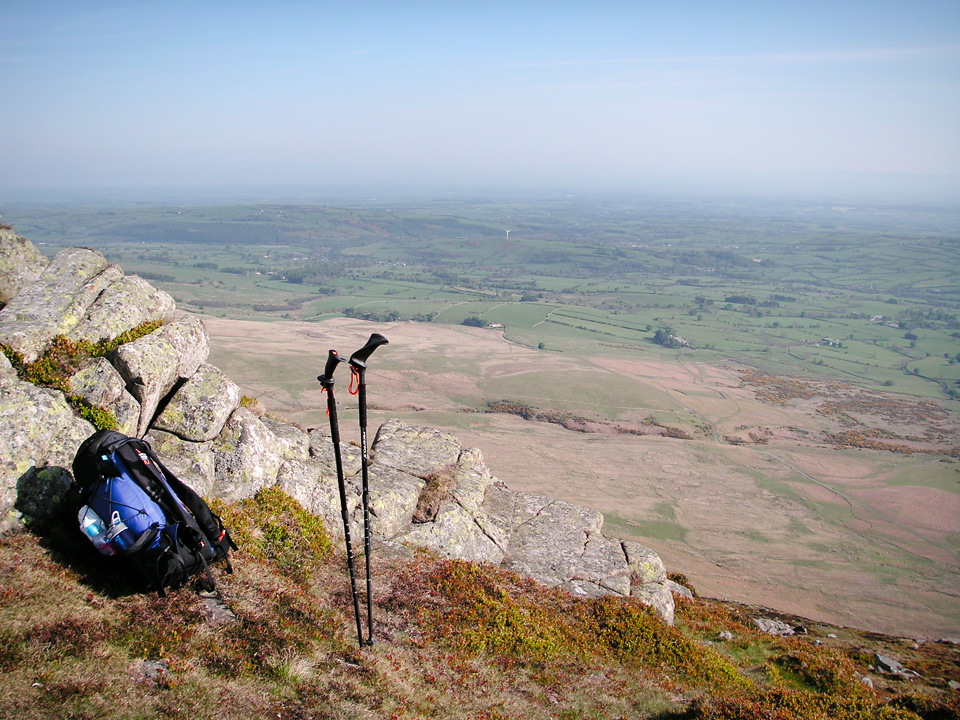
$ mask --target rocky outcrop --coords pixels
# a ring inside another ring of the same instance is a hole
[[[79,444],[95,430],[91,424],[77,417],[61,392],[41,388],[20,380],[12,370],[8,361],[3,356],[0,374],[0,530],[8,529],[18,522],[13,508],[39,468],[69,468]]]
[[[153,287],[136,275],[123,277],[107,287],[88,308],[83,318],[68,334],[69,339],[96,342],[114,338],[143,323],[158,320],[164,322],[172,320],[176,304],[170,295]]]
[[[194,316],[180,318],[150,334],[119,347],[112,362],[122,376],[127,388],[140,405],[140,413],[136,435],[141,436],[145,434],[161,401],[179,382],[189,379],[206,359],[209,352],[209,338],[199,319]]]
[[[654,607],[667,622],[673,621],[674,604],[662,562],[654,551],[634,543],[625,543],[602,535],[603,516],[595,511],[553,499],[513,491],[489,473],[478,450],[462,448],[453,436],[426,428],[412,427],[392,419],[381,426],[371,449],[370,480],[370,508],[379,521],[382,507],[390,507],[389,522],[380,526],[380,535],[389,540],[428,548],[445,557],[467,559],[502,566],[551,586],[559,586],[577,595],[593,597],[608,594],[631,595]],[[450,476],[449,488],[431,521],[415,523],[408,520],[431,475],[444,472]],[[385,471],[393,476],[380,481]],[[404,468],[418,468],[414,474]]]
[[[139,427],[141,407],[135,398],[128,392],[122,376],[106,358],[98,357],[86,361],[68,381],[68,386],[71,393],[79,396],[91,405],[101,407],[111,412],[117,421],[117,430],[127,435],[137,435]]]
[[[9,229],[0,227],[0,306],[4,305],[12,298],[17,295],[23,286],[35,280],[47,265],[47,260],[29,241]]]
[[[88,360],[68,380],[69,393],[112,412],[122,432],[147,438],[169,469],[204,495],[233,503],[274,484],[321,518],[334,533],[343,533],[343,515],[332,443],[325,429],[305,430],[241,407],[239,387],[207,361],[210,341],[199,317],[185,315],[172,320],[173,300],[135,276],[126,277],[94,250],[62,250],[43,270],[10,279],[6,286],[19,289],[0,313],[0,340],[29,360],[37,358],[56,335],[96,341],[111,338],[150,319],[166,322],[155,331],[122,345],[109,355]],[[369,504],[372,532],[382,547],[424,547],[445,558],[460,558],[504,567],[580,596],[631,595],[650,605],[669,623],[673,620],[673,599],[661,560],[650,548],[604,536],[602,514],[570,503],[514,491],[492,475],[479,450],[463,447],[454,435],[389,419],[379,428],[369,450]],[[71,480],[69,471],[76,448],[95,428],[77,416],[60,391],[40,388],[18,378],[7,359],[0,354],[0,527],[9,528],[19,521],[43,518],[65,495]],[[347,517],[355,542],[362,542],[361,453],[357,446],[340,444]],[[29,258],[28,248],[15,251]]]
[[[0,342],[20,353],[27,362],[37,359],[55,336],[64,335],[71,339],[97,341],[115,337],[147,321],[169,321],[173,315],[174,301],[168,294],[154,288],[137,276],[125,277],[119,266],[109,264],[100,253],[89,249],[73,248],[59,252],[33,281],[22,283],[19,292],[9,300],[0,313]],[[20,252],[26,259],[28,273],[15,273],[3,283],[7,286],[14,286],[30,278],[31,256],[29,252]]]
[[[77,248],[64,250],[57,254],[35,281],[27,284],[7,304],[0,313],[0,342],[19,352],[29,362],[37,359],[55,336],[68,334],[80,323],[88,309],[104,289],[123,276],[119,266],[110,265],[99,252]]]
[[[234,502],[254,495],[259,489],[275,485],[283,460],[283,454],[280,442],[261,420],[248,410],[240,407],[231,415],[223,430],[213,443],[215,462],[215,495],[229,502]]]
[[[202,442],[214,439],[219,435],[232,413],[240,406],[240,391],[238,386],[213,365],[202,364],[172,396],[153,423],[154,428],[172,433],[185,440],[196,442]]]

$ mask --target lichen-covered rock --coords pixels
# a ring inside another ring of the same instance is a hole
[[[511,531],[510,522],[501,522],[487,514],[483,504],[488,488],[497,482],[483,463],[481,452],[476,449],[465,449],[460,452],[456,463],[438,471],[448,477],[446,492],[430,521],[413,524],[395,537],[407,543],[429,548],[445,557],[458,557],[475,561],[497,564],[503,562]]]
[[[397,420],[389,420],[382,425],[377,433],[371,448],[371,464],[378,464],[388,466],[422,477],[453,463],[458,459],[462,448],[458,440],[452,435],[428,428],[406,425]]]
[[[258,490],[274,485],[283,459],[282,449],[279,441],[260,420],[247,409],[241,407],[235,410],[216,439],[212,443],[215,459],[215,481],[212,495],[228,502],[235,502],[254,495]]]
[[[127,388],[140,405],[140,414],[135,435],[141,437],[145,434],[161,400],[174,386],[178,378],[177,368],[179,361],[175,348],[156,332],[119,347],[114,356],[113,363],[123,378]]]
[[[622,544],[625,552],[632,585],[641,585],[653,583],[662,584],[667,583],[667,573],[661,558],[653,550],[638,543],[625,540]]]
[[[377,535],[387,539],[392,538],[410,525],[421,492],[426,484],[423,479],[390,467],[378,466],[371,470],[369,480],[369,503],[373,517],[371,526]]]
[[[67,380],[70,393],[81,397],[92,405],[106,407],[120,398],[125,391],[125,382],[118,372],[109,361],[102,357],[95,357],[85,361],[76,372]]]
[[[670,625],[674,625],[675,615],[675,602],[672,594],[666,584],[656,583],[651,583],[632,587],[630,592],[631,596],[652,607],[663,621]]]
[[[205,363],[170,397],[163,410],[154,420],[153,428],[170,432],[185,440],[199,442],[213,440],[222,430],[228,418],[240,405],[240,388],[216,367]]]
[[[68,335],[82,320],[90,306],[105,288],[123,277],[122,269],[115,265],[109,265],[101,254],[92,250],[75,248],[60,251],[44,269],[36,280],[24,286],[20,291],[0,312],[0,341],[21,353],[27,362],[36,360],[56,335]]]
[[[630,593],[631,585],[626,558],[619,540],[607,537],[598,532],[590,536],[584,548],[584,552],[575,564],[575,573],[572,579],[595,583],[598,586],[615,594],[626,596]]]
[[[310,443],[307,433],[298,427],[267,416],[261,416],[261,420],[280,442],[285,459],[298,460],[306,460],[310,455]]]
[[[629,584],[626,559],[619,544],[601,536],[602,516],[598,512],[557,500],[517,493],[517,500],[512,521],[514,525],[508,554],[504,561],[504,566],[549,586],[558,586],[573,580],[592,583],[619,594],[629,592]]]
[[[11,513],[17,494],[17,483],[30,469],[52,466],[70,468],[79,444],[95,430],[91,424],[77,417],[60,392],[39,388],[8,373],[0,373],[0,529],[6,529],[17,523]]]
[[[9,302],[26,285],[36,280],[48,263],[47,259],[26,239],[8,229],[0,229],[0,306]]]
[[[14,506],[26,522],[51,520],[60,516],[67,500],[74,479],[67,469],[57,466],[48,466],[41,468],[31,467],[17,482],[17,496]]]
[[[666,588],[674,595],[679,595],[691,600],[694,599],[694,592],[689,588],[672,580],[667,579]]]
[[[177,373],[180,378],[190,378],[207,359],[209,355],[209,336],[200,318],[194,315],[185,315],[160,328],[157,333],[172,344],[176,351],[179,361],[177,368]]]
[[[630,595],[653,607],[664,621],[672,625],[674,621],[675,603],[669,584],[666,569],[659,555],[651,549],[638,543],[625,540],[622,545],[627,560],[630,582]]]
[[[432,522],[409,526],[410,530],[400,535],[396,539],[429,549],[446,558],[459,558],[476,562],[487,562],[497,565],[503,560],[504,554],[500,547],[489,538],[477,525],[472,515],[456,503],[445,503],[440,509]]]
[[[6,355],[0,353],[0,375],[5,375],[8,377],[16,377],[16,372]]]
[[[125,391],[115,402],[103,407],[113,415],[116,422],[116,430],[128,436],[138,436],[139,424],[142,409],[140,405],[130,394]]]
[[[137,275],[128,275],[118,280],[106,288],[89,307],[82,320],[67,334],[70,339],[97,342],[114,338],[146,322],[157,321],[164,323],[172,321],[175,308],[174,299],[165,292],[155,288]]]
[[[202,496],[210,498],[213,494],[215,479],[215,458],[211,442],[191,442],[180,438],[172,433],[151,429],[144,437],[164,464],[175,476]]]
[[[145,434],[161,401],[174,387],[178,380],[190,378],[207,358],[209,351],[209,338],[200,320],[193,315],[176,320],[143,337],[120,346],[114,355],[113,363],[124,379],[128,389],[141,405],[141,411],[136,435],[141,437]]]
[[[470,513],[475,515],[480,512],[487,490],[496,480],[484,463],[481,451],[476,448],[469,448],[463,450],[458,457],[453,474],[453,480],[450,492],[460,506]]]
[[[331,437],[329,433],[317,428],[313,428],[308,431],[310,456],[315,458],[335,469],[335,455]],[[362,455],[361,450],[358,446],[340,441],[341,465],[345,476],[360,475],[362,468]]]
[[[297,501],[308,511],[322,518],[328,531],[335,535],[343,536],[343,529],[339,491],[335,471],[327,464],[315,458],[309,458],[305,460],[286,460],[278,470],[277,487]],[[360,516],[361,498],[361,491],[357,482],[345,482],[348,515],[351,519],[351,539],[361,537],[362,527],[355,519]]]
[[[122,377],[109,361],[102,357],[88,359],[68,381],[70,393],[81,397],[91,405],[101,407],[109,411],[114,417],[117,423],[116,430],[127,435],[133,435],[137,433],[141,409],[139,404],[127,391]]]

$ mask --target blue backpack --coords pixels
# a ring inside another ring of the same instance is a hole
[[[229,550],[237,548],[218,516],[212,513],[204,500],[166,468],[145,441],[108,430],[96,432],[82,443],[74,459],[73,470],[79,502],[78,522],[81,530],[102,555],[124,557],[162,597],[166,588],[182,587],[193,575],[199,576],[200,586],[209,591],[215,588],[209,564],[222,559],[230,573]]]

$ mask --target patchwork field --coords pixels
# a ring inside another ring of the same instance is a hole
[[[431,323],[373,323],[343,317],[314,322],[257,322],[207,316],[203,318],[212,339],[211,360],[272,411],[304,426],[326,425],[325,400],[316,381],[330,347],[347,356],[375,330],[391,340],[371,360],[368,376],[371,427],[392,417],[453,432],[465,445],[479,447],[494,474],[513,488],[587,505],[604,513],[606,534],[641,541],[660,553],[670,570],[685,573],[701,594],[764,605],[814,619],[894,634],[930,638],[960,635],[960,438],[955,404],[854,387],[837,380],[814,381],[767,373],[733,362],[710,364],[605,342],[569,344],[561,350],[535,349],[498,330]],[[338,394],[344,440],[357,440],[355,399],[345,391],[350,375],[343,370]]]

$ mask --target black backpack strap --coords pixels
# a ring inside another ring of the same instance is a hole
[[[99,430],[82,442],[73,460],[72,469],[73,475],[81,495],[86,495],[91,487],[103,477],[117,476],[117,471],[109,461],[104,462],[103,457],[111,455],[115,448],[130,439],[115,430]]]
[[[186,506],[194,517],[199,528],[217,551],[217,555],[226,558],[230,549],[237,550],[237,546],[232,540],[220,517],[211,511],[206,502],[190,487],[178,479],[151,451],[151,458],[159,467],[166,481],[174,492]]]

